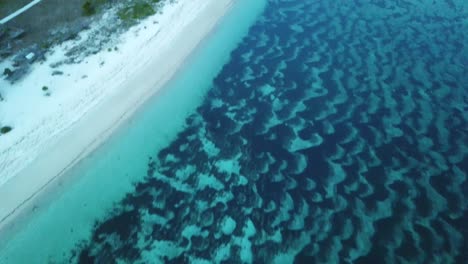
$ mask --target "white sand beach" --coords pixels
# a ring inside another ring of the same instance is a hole
[[[66,64],[52,70],[50,64],[63,58],[66,46],[73,43],[64,43],[49,54],[46,63],[34,65],[31,73],[19,82],[12,85],[4,80],[0,80],[0,91],[5,99],[0,105],[0,121],[13,127],[12,131],[0,137],[0,230],[7,227],[24,209],[31,209],[34,199],[42,192],[46,192],[49,184],[65,173],[70,168],[101,144],[145,102],[165,85],[183,64],[204,37],[208,35],[216,25],[217,21],[228,11],[232,4],[233,0],[190,0],[166,5],[161,13],[148,18],[118,38],[118,50],[104,51],[86,58],[81,64]],[[54,70],[63,71],[63,75],[51,76]],[[87,38],[87,32],[82,32],[81,40]],[[49,97],[42,89],[46,85]]]

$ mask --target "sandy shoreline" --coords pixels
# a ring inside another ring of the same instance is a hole
[[[202,39],[210,33],[220,18],[229,10],[233,0],[195,0],[176,3],[165,8],[163,14],[157,16],[158,24],[154,24],[154,18],[149,18],[140,25],[126,33],[116,57],[102,65],[103,57],[111,56],[105,51],[88,60],[87,64],[74,70],[65,67],[64,72],[71,72],[70,76],[66,75],[50,82],[38,78],[50,70],[46,65],[42,65],[17,87],[18,91],[6,95],[10,99],[0,110],[0,117],[9,121],[13,115],[16,119],[12,135],[2,136],[0,143],[0,231],[7,231],[18,216],[25,215],[33,209],[35,200],[49,189],[51,184],[100,145],[153,95],[159,91],[174,75]],[[73,86],[69,89],[55,90],[49,99],[36,91],[41,84],[53,86]],[[22,99],[29,106],[24,109],[14,105]],[[90,76],[86,78],[79,77],[88,72]],[[23,97],[36,92],[36,96]],[[93,70],[100,72],[93,77]]]

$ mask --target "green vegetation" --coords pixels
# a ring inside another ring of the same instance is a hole
[[[50,41],[44,40],[46,41],[41,42],[40,47],[44,49],[48,49],[52,46],[52,42]]]
[[[129,6],[127,6],[118,11],[118,15],[120,19],[124,21],[128,21],[139,20],[155,14],[155,10],[151,4],[145,1],[138,1],[134,3],[133,3]],[[150,0],[153,2],[159,2],[159,0]]]
[[[145,18],[156,13],[157,12],[153,9],[154,4],[161,2],[161,0],[136,0],[128,2],[122,1],[123,5],[120,9],[117,14],[122,21],[129,22],[134,22],[141,19]],[[84,16],[91,16],[97,13],[103,5],[107,4],[113,1],[107,0],[86,0],[82,6],[82,12]]]
[[[91,16],[97,13],[97,12],[101,6],[111,1],[109,0],[86,0],[82,6],[82,12],[84,16]]]
[[[5,134],[11,131],[12,129],[12,127],[8,126],[3,126],[0,130],[0,132],[1,134]]]
[[[48,91],[48,87],[47,86],[43,86],[42,89],[42,91]]]
[[[82,9],[83,15],[88,16],[94,15],[96,12],[96,8],[95,4],[94,4],[89,0],[88,0],[83,4]]]

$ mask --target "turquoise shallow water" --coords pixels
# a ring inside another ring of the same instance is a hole
[[[212,86],[213,79],[221,70],[224,64],[228,62],[230,53],[240,42],[263,9],[265,2],[260,1],[252,3],[246,0],[241,0],[236,3],[228,15],[224,17],[213,34],[203,41],[198,49],[189,59],[185,66],[169,84],[143,107],[139,112],[102,147],[83,162],[66,177],[71,179],[71,184],[67,181],[64,187],[60,187],[59,194],[48,197],[49,203],[45,208],[39,208],[23,229],[10,240],[0,239],[0,263],[67,263],[74,247],[80,242],[89,238],[95,221],[106,216],[113,205],[134,189],[133,184],[144,179],[147,174],[148,158],[152,157],[161,149],[168,146],[185,127],[185,119],[194,112],[202,102],[207,92]],[[237,21],[240,16],[244,17],[242,21]]]
[[[468,5],[463,1],[437,1],[343,0],[329,1],[307,0],[268,0],[264,9],[262,2],[242,1],[230,27],[220,31],[218,47],[224,47],[240,22],[251,29],[241,42],[235,42],[230,56],[205,72],[202,84],[205,89],[196,103],[183,102],[197,109],[181,115],[182,126],[165,133],[154,133],[161,109],[149,107],[133,124],[150,133],[117,135],[107,150],[109,157],[120,157],[105,163],[108,169],[99,169],[98,162],[106,154],[98,152],[89,166],[78,173],[90,173],[109,179],[106,192],[112,193],[105,203],[92,196],[90,202],[96,205],[114,203],[110,212],[97,206],[89,220],[99,219],[92,228],[82,228],[84,240],[71,251],[71,262],[88,263],[425,263],[466,263],[468,248],[468,40]],[[188,68],[195,78],[207,62],[218,57],[208,49],[201,63]],[[59,209],[45,213],[44,221],[78,214]],[[262,11],[253,23],[238,18]],[[116,177],[125,183],[112,181],[114,174],[128,173],[134,185],[125,177]],[[179,84],[198,86],[189,79],[180,78]],[[66,241],[66,233],[55,236],[60,241]],[[30,233],[25,232],[24,240],[30,241]],[[76,184],[76,192],[87,189]]]

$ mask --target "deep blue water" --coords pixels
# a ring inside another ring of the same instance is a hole
[[[187,127],[168,147],[151,157],[145,180],[137,184],[134,191],[117,204],[111,215],[96,224],[91,240],[77,247],[74,257],[81,263],[115,263],[119,260],[128,263],[151,263],[152,255],[166,255],[164,263],[465,263],[468,258],[468,41],[468,6],[461,1],[338,0],[334,1],[304,0],[270,0],[265,11],[216,78],[202,106],[187,121]]]

